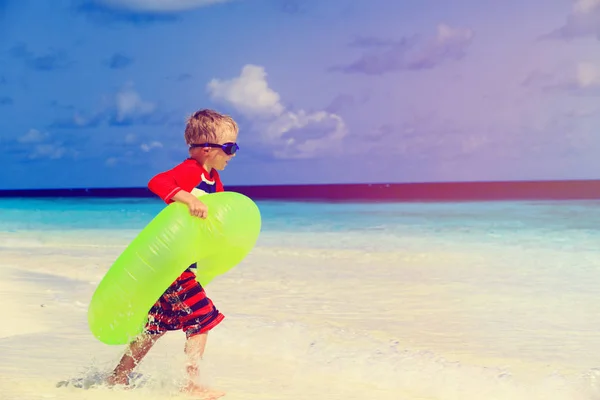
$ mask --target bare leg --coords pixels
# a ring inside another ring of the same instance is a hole
[[[186,370],[188,377],[187,383],[182,390],[200,398],[207,400],[211,400],[218,399],[226,394],[223,392],[207,388],[200,383],[200,363],[202,359],[207,341],[208,333],[201,333],[193,336],[186,340],[185,351],[187,358]]]
[[[107,378],[107,384],[111,386],[119,384],[124,385],[129,384],[129,375],[141,361],[156,342],[164,333],[159,334],[147,335],[144,334],[129,344],[125,353],[111,375]]]

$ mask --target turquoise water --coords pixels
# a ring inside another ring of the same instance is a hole
[[[583,229],[596,230],[600,229],[597,222],[600,217],[600,201],[560,201],[537,202],[515,201],[489,202],[432,203],[336,203],[261,201],[257,202],[268,228],[280,230],[310,230],[314,226],[323,226],[330,230],[369,229],[388,228],[400,223],[408,226],[439,229],[455,229],[467,224],[472,228],[492,228],[502,230],[527,229]],[[158,212],[165,207],[163,202],[152,199],[69,199],[65,198],[51,199],[0,198],[0,215],[3,229],[41,229],[59,225],[68,228],[118,229],[128,227],[141,228]]]
[[[548,202],[405,203],[356,204],[283,202],[258,202],[263,220],[263,232],[267,238],[280,232],[297,235],[311,245],[370,249],[376,244],[379,249],[393,250],[402,245],[402,241],[426,238],[433,241],[432,245],[453,242],[508,245],[558,248],[572,251],[597,249],[600,237],[600,201]],[[91,229],[122,230],[141,230],[164,207],[164,203],[150,199],[0,199],[0,231],[9,232]],[[335,234],[341,232],[354,239],[346,242],[315,243],[310,241],[312,233]],[[286,240],[280,234],[279,239]],[[379,239],[375,244],[373,238]]]

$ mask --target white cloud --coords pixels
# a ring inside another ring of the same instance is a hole
[[[77,111],[73,117],[73,124],[76,126],[83,127],[87,125],[88,123],[88,119],[84,116],[82,115],[78,112]]]
[[[44,132],[40,132],[39,130],[35,129],[30,129],[29,131],[22,136],[17,139],[19,143],[24,143],[29,144],[38,143],[42,142],[48,138],[48,133]]]
[[[133,88],[133,84],[127,84],[123,89],[116,93],[115,97],[116,115],[116,120],[120,122],[128,119],[150,114],[154,111],[156,107],[153,103],[142,100],[140,96]]]
[[[156,141],[152,141],[152,142],[148,144],[146,143],[141,144],[140,148],[145,152],[148,152],[154,148],[162,148],[163,146],[164,145],[160,142]]]
[[[465,57],[467,49],[471,44],[474,38],[475,33],[472,29],[459,27],[454,28],[444,23],[437,25],[437,33],[434,39],[428,42],[411,56],[406,58],[406,67],[413,69],[431,68],[447,60],[459,60]]]
[[[320,153],[335,153],[336,145],[348,134],[344,121],[340,116],[322,111],[307,113],[303,110],[295,112],[286,112],[265,126],[263,137],[266,143],[280,143],[274,151],[274,155],[280,158],[310,158]],[[309,137],[305,136],[310,132],[315,132]]]
[[[524,80],[524,85],[546,90],[559,91],[570,91],[574,93],[600,94],[600,65],[586,61],[581,61],[565,69],[550,71],[535,70]]]
[[[593,11],[597,8],[600,7],[600,0],[575,0],[575,4],[573,6],[573,12],[576,13],[588,13]]]
[[[592,63],[588,62],[582,62],[577,65],[576,76],[576,81],[580,87],[587,87],[600,86],[600,68],[596,65]]]
[[[105,160],[105,165],[109,166],[110,167],[114,166],[118,163],[118,159],[115,157],[109,157],[109,158]]]
[[[272,147],[273,155],[280,158],[309,158],[317,156],[322,152],[329,153],[335,152],[340,140],[346,136],[347,129],[343,120],[339,115],[323,111],[308,112],[304,110],[289,110],[281,103],[280,96],[277,92],[270,88],[266,79],[267,75],[263,67],[254,65],[247,65],[242,68],[240,76],[226,80],[214,79],[207,84],[207,89],[212,99],[217,102],[229,105],[252,121],[260,144]]]
[[[132,144],[136,142],[137,140],[136,134],[130,133],[126,135],[125,135],[124,139],[126,144]]]
[[[267,75],[263,67],[249,64],[243,67],[240,76],[228,80],[212,79],[207,86],[209,92],[213,100],[224,102],[229,104],[248,117],[274,117],[282,114],[285,108],[280,102],[280,95],[269,87],[266,79]]]
[[[600,107],[596,105],[586,105],[582,106],[575,106],[570,109],[566,109],[564,113],[565,117],[582,119],[583,118],[591,117],[600,116]]]
[[[117,8],[143,12],[175,12],[193,9],[212,5],[229,1],[230,0],[98,0],[99,3],[112,8]]]
[[[437,26],[437,31],[436,42],[441,46],[456,44],[462,45],[469,42],[473,39],[474,35],[474,30],[467,28],[454,28],[444,23],[442,23]]]
[[[69,154],[73,156],[77,154],[75,151],[67,149],[63,144],[55,140],[53,140],[47,132],[42,132],[35,129],[31,129],[26,133],[17,139],[18,142],[27,145],[27,149],[29,150],[28,158],[33,159],[39,159],[44,158],[53,159],[60,159]]]
[[[32,153],[30,153],[30,158],[36,159],[37,158],[61,159],[67,152],[66,148],[59,144],[51,143],[46,144],[41,144],[34,146]]]
[[[544,36],[548,38],[554,38],[569,39],[579,37],[592,35],[600,39],[600,0],[573,0],[573,4],[572,9],[563,26]]]
[[[103,98],[102,105],[95,112],[89,113],[78,111],[69,119],[56,121],[53,127],[64,128],[77,128],[96,127],[104,124],[120,126],[148,123],[161,120],[161,115],[156,112],[157,106],[155,103],[144,100],[139,93],[135,90],[132,82],[127,82],[121,89],[109,96]]]
[[[351,46],[368,49],[358,59],[349,64],[333,66],[329,70],[349,73],[361,73],[369,75],[380,75],[396,71],[407,70],[425,70],[435,68],[449,61],[458,61],[466,57],[467,51],[474,39],[476,33],[471,28],[453,27],[441,22],[437,27],[436,35],[430,38],[424,39],[416,35],[404,37],[399,40],[381,39],[374,37],[358,37]]]

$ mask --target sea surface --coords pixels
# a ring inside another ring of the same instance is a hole
[[[519,201],[436,203],[336,203],[257,201],[262,217],[262,231],[255,250],[237,267],[205,288],[227,319],[212,333],[209,343],[215,365],[213,379],[222,386],[233,386],[241,398],[260,398],[248,394],[263,392],[263,398],[478,399],[600,399],[600,324],[600,201]],[[50,199],[4,198],[0,200],[0,267],[5,267],[6,282],[37,282],[34,291],[55,293],[51,299],[56,305],[79,304],[79,309],[61,308],[64,325],[53,319],[52,334],[70,335],[73,347],[79,351],[78,362],[56,359],[53,371],[38,369],[34,358],[30,375],[49,380],[73,377],[92,364],[107,369],[118,359],[119,351],[95,343],[85,324],[85,308],[96,284],[127,244],[165,207],[155,199]],[[35,357],[31,342],[17,341],[19,326],[13,326],[0,337],[0,352],[12,347],[0,360],[0,375],[21,379],[10,366],[19,357]],[[156,359],[167,360],[179,342],[156,349]],[[163,375],[161,363],[149,361],[146,370],[150,377]],[[258,389],[251,373],[268,376],[267,389]],[[61,343],[56,353],[69,353],[69,343]],[[40,389],[39,396],[56,395],[51,389]],[[95,360],[84,356],[91,345]]]

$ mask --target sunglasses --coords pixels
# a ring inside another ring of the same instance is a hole
[[[238,143],[234,143],[228,142],[230,143],[220,144],[208,143],[196,144],[192,144],[191,143],[190,148],[198,148],[198,147],[202,148],[206,147],[219,148],[226,154],[229,155],[233,155],[238,151],[240,147],[236,144]]]

